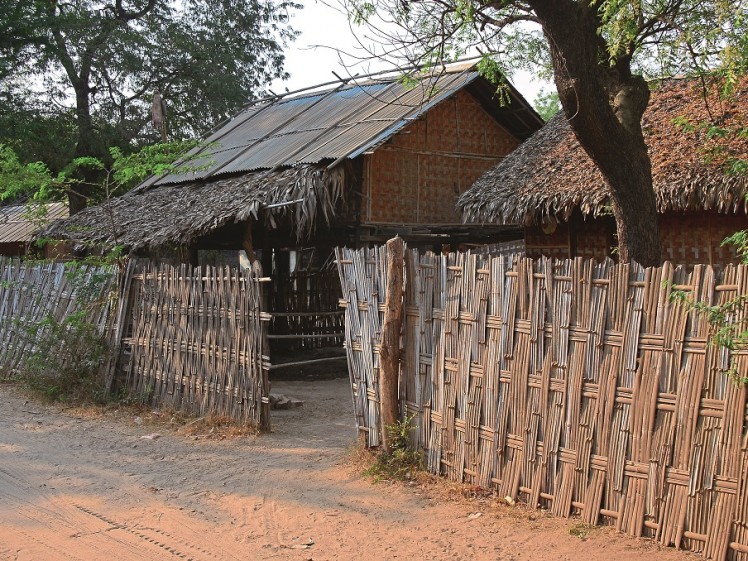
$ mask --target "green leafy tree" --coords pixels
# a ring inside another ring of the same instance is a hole
[[[533,104],[534,107],[540,116],[546,121],[550,120],[554,116],[556,115],[561,108],[560,101],[558,95],[555,91],[548,92],[541,90],[534,99]]]
[[[99,203],[124,193],[151,175],[172,172],[178,159],[180,169],[196,170],[201,168],[190,166],[190,158],[184,159],[183,155],[192,148],[198,146],[198,141],[184,141],[163,143],[145,146],[132,153],[126,153],[118,147],[111,147],[106,160],[90,157],[77,157],[58,173],[54,173],[42,162],[22,163],[11,146],[0,144],[0,202],[30,201],[34,203],[43,204],[61,199],[64,195],[83,190],[96,194],[92,202]],[[79,170],[96,170],[99,180],[96,184],[83,185]]]
[[[89,0],[0,0],[0,24],[4,32],[0,42],[0,79],[2,90],[13,92],[15,99],[38,99],[43,106],[59,108],[60,116],[72,111],[74,126],[73,158],[109,159],[108,147],[117,146],[123,149],[154,138],[155,131],[148,128],[150,103],[155,90],[159,88],[169,108],[169,129],[173,139],[196,135],[232,113],[251,98],[261,94],[271,80],[284,76],[282,47],[296,35],[288,25],[288,13],[299,6],[285,0],[187,0],[179,3],[162,0],[111,0],[96,2]],[[86,190],[101,177],[95,168],[81,171],[79,188],[70,195],[71,213],[84,208],[91,193]]]
[[[636,260],[647,266],[660,263],[660,248],[655,194],[652,185],[651,167],[640,121],[650,99],[647,78],[721,68],[728,86],[746,67],[748,59],[748,1],[744,0],[501,0],[494,2],[473,0],[346,0],[346,7],[354,22],[367,24],[369,32],[361,44],[374,56],[385,56],[413,64],[435,65],[478,51],[486,53],[480,65],[486,75],[507,74],[518,68],[552,73],[563,110],[579,142],[599,168],[609,185],[617,229],[621,261]]]
[[[32,95],[24,97],[14,88],[0,90],[0,143],[11,147],[23,163],[44,162],[52,172],[59,172],[72,160],[75,147],[75,116],[74,111],[39,103]]]
[[[37,192],[48,192],[54,181],[53,175],[44,163],[38,162],[25,164],[21,162],[11,147],[0,143],[0,184],[2,188],[0,192],[0,202],[13,202],[27,199],[31,195]]]

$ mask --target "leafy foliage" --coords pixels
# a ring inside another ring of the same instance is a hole
[[[114,196],[122,194],[152,175],[171,172],[179,165],[180,172],[196,171],[204,167],[190,165],[192,158],[186,155],[188,151],[199,146],[199,142],[190,140],[181,142],[169,142],[146,146],[133,153],[126,153],[118,147],[110,147],[108,160],[91,157],[79,157],[74,159],[57,174],[52,174],[45,164],[41,162],[22,164],[10,146],[0,144],[0,201],[30,200],[30,212],[38,218],[43,218],[47,203],[59,200],[68,192],[78,189],[82,182],[78,170],[85,169],[98,171],[99,182],[91,185],[91,203],[100,203]]]
[[[37,343],[34,351],[23,359],[18,377],[22,385],[31,392],[49,401],[82,402],[101,402],[106,400],[106,385],[105,374],[102,367],[111,353],[106,340],[86,318],[85,309],[58,320],[51,316],[31,328],[26,336],[36,337]]]
[[[365,470],[365,475],[378,479],[393,479],[402,480],[412,478],[415,473],[423,468],[421,454],[410,447],[410,435],[414,416],[410,416],[386,428],[389,437],[390,452],[380,452],[371,466]]]
[[[51,173],[44,163],[38,162],[26,164],[22,164],[11,147],[0,143],[0,184],[2,188],[0,192],[0,201],[12,201],[22,199],[40,190],[48,190],[54,180]]]
[[[168,107],[169,138],[177,139],[195,137],[230,115],[250,99],[264,94],[267,83],[283,75],[283,46],[297,35],[288,25],[290,11],[300,6],[285,0],[191,0],[183,2],[160,0],[74,0],[70,2],[39,0],[0,0],[0,24],[3,30],[0,45],[0,142],[12,145],[25,163],[40,160],[56,172],[62,171],[73,158],[94,157],[109,165],[110,148],[118,147],[124,154],[158,138],[157,130],[149,127],[151,99],[155,90],[159,89]],[[89,167],[77,177],[89,183],[98,175]],[[78,161],[79,173],[84,170]]]
[[[62,109],[54,105],[40,103],[33,92],[25,91],[17,84],[8,84],[9,80],[0,81],[0,144],[4,144],[12,148],[22,163],[31,163],[40,161],[47,165],[52,173],[60,172],[72,159],[75,147],[76,136],[75,111]]]
[[[541,90],[537,95],[533,102],[533,106],[538,113],[546,122],[552,118],[561,109],[560,105],[560,101],[557,93],[552,91],[548,92]]]
[[[126,140],[137,138],[147,121],[151,95],[158,86],[171,107],[172,130],[184,134],[200,131],[226,116],[249,98],[262,92],[263,85],[283,74],[283,44],[296,35],[288,26],[288,11],[299,7],[293,3],[247,0],[210,2],[203,0],[175,3],[158,0],[137,0],[99,3],[88,0],[68,2],[29,0],[14,1],[2,0],[5,10],[0,10],[0,20],[7,33],[0,47],[0,59],[14,76],[33,79],[45,76],[43,90],[38,93],[44,98],[63,102],[70,93],[87,93],[94,110],[105,121],[115,123]]]

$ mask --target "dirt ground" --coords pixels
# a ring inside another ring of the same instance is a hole
[[[357,559],[492,560],[584,560],[615,559],[621,561],[696,559],[684,553],[618,535],[608,529],[580,529],[574,521],[554,519],[516,507],[494,507],[487,501],[449,500],[448,484],[429,487],[375,483],[361,476],[352,465],[355,433],[347,380],[275,383],[273,390],[305,400],[301,409],[274,412],[274,433],[218,442],[136,422],[131,413],[111,413],[98,417],[28,401],[11,386],[0,384],[0,560],[248,560],[281,559],[300,560]]]

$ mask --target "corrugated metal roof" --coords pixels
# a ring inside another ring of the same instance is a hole
[[[14,205],[12,206],[0,207],[0,243],[26,243],[32,241],[36,233],[40,228],[41,224],[29,218],[29,209],[24,205]],[[68,206],[64,203],[51,203],[47,205],[47,213],[43,220],[50,222],[69,217]]]
[[[406,86],[396,77],[357,84],[343,84],[333,89],[292,98],[261,102],[246,109],[210,135],[207,141],[215,144],[202,149],[201,156],[187,164],[193,169],[203,165],[205,169],[184,174],[171,174],[154,182],[158,185],[182,182],[219,175],[315,163],[347,157],[354,157],[384,142],[431,107],[449,97],[456,91],[478,78],[478,73],[470,67],[463,67],[456,71],[449,71],[425,78],[413,86]]]

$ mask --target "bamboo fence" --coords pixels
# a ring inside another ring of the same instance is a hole
[[[748,266],[728,266],[720,276],[711,267],[699,265],[688,271],[668,264],[653,269],[580,260],[554,261],[463,253],[440,255],[406,252],[400,393],[401,416],[414,415],[412,439],[424,454],[429,471],[463,482],[497,490],[499,496],[523,501],[559,516],[576,515],[589,524],[611,523],[620,531],[700,553],[710,559],[748,559],[748,430],[745,389],[725,375],[732,359],[727,351],[709,342],[710,328],[704,316],[669,298],[673,288],[688,292],[694,300],[714,304],[748,293]],[[337,250],[346,317],[345,335],[357,422],[371,447],[379,444],[378,384],[379,350],[387,265],[384,249]],[[740,375],[748,374],[748,359],[743,351],[733,357]]]
[[[107,328],[119,276],[114,268],[105,266],[99,267],[68,263],[51,263],[28,262],[0,257],[0,378],[13,376],[24,358],[33,354],[38,344],[48,334],[50,320],[59,322],[81,311],[85,312],[87,321],[97,326],[100,333],[104,334]]]
[[[132,268],[132,278],[126,301],[120,309],[129,324],[123,331],[122,348],[122,369],[126,383],[134,392],[154,402],[199,415],[216,414],[255,424],[263,428],[269,428],[269,394],[266,325],[270,318],[262,309],[261,283],[265,280],[250,272],[232,268],[173,266],[143,262]]]

